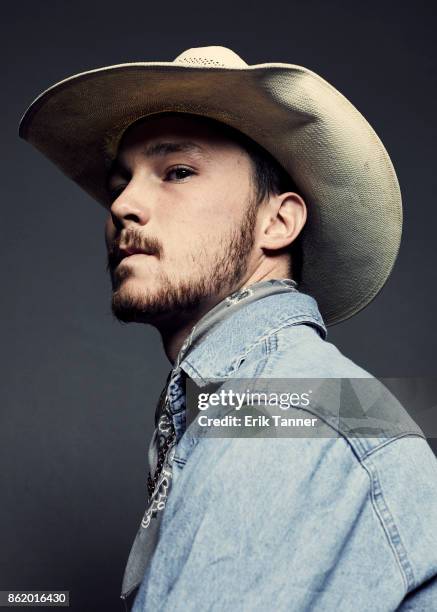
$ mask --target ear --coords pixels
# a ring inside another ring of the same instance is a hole
[[[278,250],[288,246],[295,240],[301,231],[307,219],[307,208],[305,202],[299,194],[292,192],[288,192],[277,195],[272,195],[264,205],[260,229],[260,238],[259,247],[272,250]]]

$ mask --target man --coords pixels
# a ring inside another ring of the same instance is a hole
[[[114,66],[77,75],[50,88],[35,100],[22,119],[20,133],[109,210],[105,230],[112,287],[112,311],[118,319],[152,324],[159,330],[172,368],[156,411],[156,428],[149,451],[148,502],[125,572],[122,596],[133,602],[133,610],[437,610],[437,463],[421,431],[389,394],[377,387],[375,379],[326,341],[326,325],[343,320],[366,306],[384,285],[396,258],[401,233],[401,208],[398,184],[386,150],[366,121],[344,97],[317,75],[301,67],[277,63],[249,66],[228,48],[189,49],[171,63],[143,63]],[[265,401],[243,418],[223,400],[243,396],[236,391],[241,383],[253,390],[265,398],[278,380],[296,383],[312,381],[287,407],[287,433],[281,436],[282,418]],[[188,387],[193,384],[202,392],[208,419],[189,409]],[[207,391],[210,381],[218,383],[219,406]],[[233,433],[213,435],[217,425],[233,424]],[[304,434],[290,433],[290,424],[309,426]],[[340,408],[332,399],[340,389]]]

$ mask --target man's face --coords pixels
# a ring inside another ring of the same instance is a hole
[[[112,311],[119,320],[156,323],[208,309],[247,281],[257,216],[250,158],[240,146],[222,135],[213,127],[194,117],[174,116],[157,116],[133,125],[123,136],[108,184],[113,196],[105,231],[105,237],[108,250],[108,264],[113,288]]]

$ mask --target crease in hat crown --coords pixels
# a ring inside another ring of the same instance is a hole
[[[230,49],[222,46],[208,46],[202,47],[191,48],[183,52],[175,58],[174,63],[192,66],[222,67],[225,68],[244,68],[249,66],[240,56]]]

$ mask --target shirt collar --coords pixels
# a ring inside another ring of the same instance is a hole
[[[227,297],[204,316],[193,328],[180,351],[175,366],[182,369],[192,378],[196,378],[199,382],[214,378],[223,378],[230,374],[232,364],[239,356],[243,355],[264,336],[289,324],[305,323],[314,326],[323,339],[327,338],[327,330],[314,298],[297,290],[295,282],[289,279],[272,279],[245,287]]]

